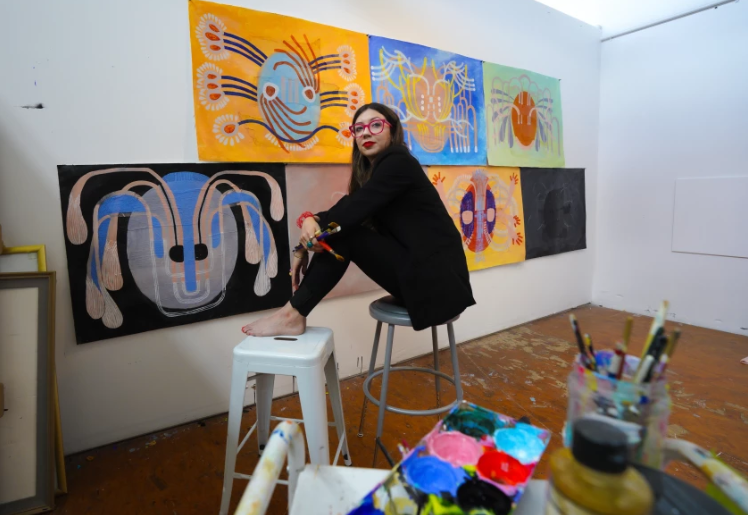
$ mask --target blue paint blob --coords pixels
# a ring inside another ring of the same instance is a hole
[[[520,430],[525,431],[536,436],[540,438],[540,437],[547,432],[544,430],[528,424],[520,422],[516,423],[514,428]]]
[[[520,462],[525,465],[537,462],[544,451],[546,444],[534,433],[523,428],[510,428],[508,429],[499,429],[494,434],[494,440],[497,449],[511,456]]]
[[[434,456],[423,456],[410,459],[403,462],[402,467],[408,483],[425,493],[440,496],[446,491],[455,497],[458,487],[462,484],[466,478],[465,472],[461,469],[457,469],[450,464]]]
[[[360,505],[350,512],[348,515],[384,515],[384,512],[376,508],[373,503],[373,499],[370,494],[364,499]]]

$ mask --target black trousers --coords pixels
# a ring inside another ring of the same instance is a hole
[[[354,263],[370,278],[394,297],[402,299],[400,281],[402,272],[400,268],[406,260],[406,250],[395,239],[380,234],[364,227],[358,227],[348,232],[336,235],[329,240],[330,246],[346,260],[341,262],[328,252],[316,253],[298,289],[293,296],[290,303],[300,314],[306,317],[335,286],[345,274],[350,262]]]

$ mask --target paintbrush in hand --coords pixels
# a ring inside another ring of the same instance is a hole
[[[320,242],[329,236],[339,232],[343,229],[335,222],[329,224],[328,228],[323,231],[317,231],[315,235],[315,239]],[[305,251],[306,247],[304,245],[300,244],[294,248],[294,252],[304,249]]]

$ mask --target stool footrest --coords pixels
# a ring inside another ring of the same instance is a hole
[[[441,414],[449,411],[459,403],[462,399],[457,399],[448,405],[432,409],[420,410],[413,410],[395,407],[387,404],[384,408],[388,411],[400,414],[418,416],[424,416]],[[442,372],[427,368],[422,367],[400,366],[391,366],[389,370],[391,372],[413,371],[431,374],[444,379],[454,385],[456,381],[452,377]],[[370,402],[380,408],[380,402],[369,391],[371,382],[373,378],[382,374],[385,370],[379,370],[368,376],[364,382],[363,387],[364,393]]]

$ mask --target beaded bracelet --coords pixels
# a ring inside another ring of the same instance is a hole
[[[312,217],[315,215],[314,214],[308,211],[306,211],[299,216],[296,223],[298,228],[302,228],[302,225],[306,218]]]

